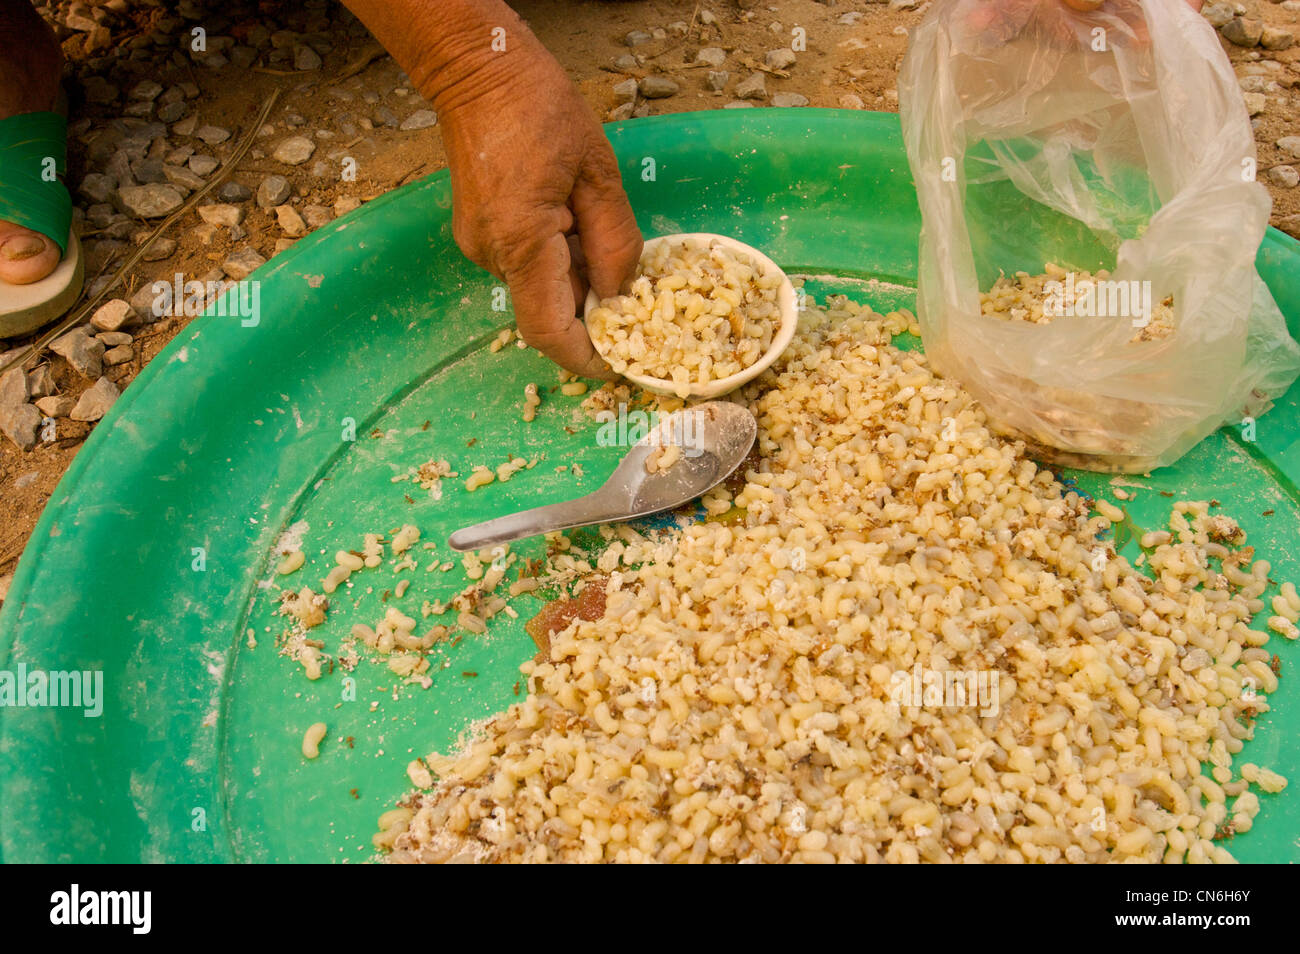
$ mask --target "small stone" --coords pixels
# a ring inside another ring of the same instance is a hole
[[[336,217],[340,217],[349,213],[362,206],[362,200],[354,196],[340,196],[335,200],[334,207],[334,213]]]
[[[276,240],[274,248],[273,255],[278,255],[294,246],[296,240],[287,238],[281,238]]]
[[[1276,227],[1280,230],[1296,238],[1300,238],[1300,213],[1296,213],[1284,217],[1278,221]]]
[[[55,393],[56,387],[51,369],[48,364],[42,364],[27,375],[28,394],[34,399],[44,397]],[[12,369],[11,373],[19,369]]]
[[[103,343],[90,337],[80,327],[56,339],[50,346],[51,351],[64,357],[76,372],[86,378],[97,378],[102,372],[102,358],[105,349]]]
[[[156,115],[159,120],[168,123],[173,123],[179,121],[185,114],[187,110],[187,106],[185,102],[178,101],[165,104],[158,107]]]
[[[1300,173],[1294,167],[1287,165],[1281,165],[1270,168],[1267,172],[1267,176],[1273,184],[1281,188],[1293,188],[1300,184]]]
[[[638,92],[638,81],[633,78],[629,78],[614,85],[613,91],[619,103],[627,103],[632,102],[636,99]]]
[[[23,451],[29,451],[36,445],[37,433],[43,417],[34,405],[25,403],[12,407],[0,407],[0,431]]]
[[[923,0],[890,0],[889,6],[892,11],[908,11],[913,10],[920,6]]]
[[[144,321],[151,323],[158,320],[161,314],[155,312],[155,308],[161,309],[162,305],[157,294],[152,289],[152,283],[144,282],[131,297],[130,302],[137,314],[141,316]]]
[[[187,164],[190,170],[196,174],[205,177],[211,174],[218,167],[219,162],[215,157],[204,155],[195,155],[190,157]]]
[[[79,185],[79,190],[82,194],[96,202],[111,202],[117,190],[117,183],[112,177],[98,173],[88,173],[82,179]]]
[[[285,204],[276,208],[275,212],[280,228],[287,236],[296,238],[306,233],[307,227],[302,215],[290,205]]]
[[[35,405],[42,415],[52,418],[61,418],[69,416],[77,401],[70,395],[50,395],[36,400]]]
[[[849,93],[841,96],[838,101],[838,105],[842,108],[849,109],[865,109],[865,102],[856,94]]]
[[[119,198],[124,208],[128,213],[143,219],[160,218],[170,214],[183,204],[184,198],[173,185],[155,183],[146,185],[122,187],[119,191]]]
[[[316,146],[310,139],[300,136],[295,136],[282,141],[276,148],[272,154],[272,159],[290,165],[299,165],[307,161],[315,151]]]
[[[252,191],[246,186],[238,182],[230,181],[223,184],[218,193],[219,197],[223,202],[240,203],[247,201],[252,198]]]
[[[682,37],[687,35],[689,31],[689,26],[685,21],[679,20],[667,24],[666,28],[667,32],[673,36]]]
[[[192,135],[197,127],[197,116],[191,115],[175,123],[172,128],[172,131],[175,135],[188,137]]]
[[[1266,26],[1262,29],[1259,43],[1262,48],[1272,51],[1277,51],[1289,49],[1294,45],[1294,34],[1284,30]]]
[[[236,281],[241,282],[250,275],[266,264],[266,259],[254,248],[250,245],[246,245],[233,253],[221,264],[221,270]]]
[[[126,344],[131,344],[134,340],[131,334],[120,332],[102,332],[95,335],[96,338],[104,343],[107,348],[111,348]]]
[[[752,102],[736,100],[728,103],[724,105],[723,109],[749,108],[753,108],[754,104]]]
[[[771,105],[775,107],[802,107],[809,105],[809,99],[805,96],[799,93],[793,92],[778,92],[773,95],[771,101]]]
[[[635,106],[635,102],[626,102],[617,106],[608,113],[606,119],[607,122],[621,122],[631,118],[634,112]]]
[[[1300,136],[1286,136],[1276,141],[1276,146],[1285,152],[1296,158],[1300,158]]]
[[[120,92],[118,87],[99,76],[90,75],[83,78],[81,82],[83,95],[88,102],[103,105],[112,104],[118,97]]]
[[[105,366],[116,366],[130,361],[134,356],[134,352],[131,344],[122,344],[111,348],[105,352],[104,359]]]
[[[231,137],[231,132],[226,128],[209,125],[204,125],[197,128],[194,133],[195,137],[199,138],[210,145],[216,145],[226,141]]]
[[[625,53],[616,58],[613,62],[614,68],[624,72],[636,69],[639,65],[637,58],[633,55],[629,53]]]
[[[677,94],[680,89],[679,85],[669,77],[657,75],[652,75],[643,78],[638,85],[638,90],[643,98],[650,99],[666,98]]]
[[[782,47],[765,53],[765,65],[772,69],[781,70],[787,70],[795,64],[796,60],[795,54],[791,49]]]
[[[69,10],[65,18],[64,23],[69,29],[80,32],[92,32],[100,25],[93,18],[93,14],[85,3],[78,2],[70,5]]]
[[[852,11],[840,15],[837,20],[837,24],[850,26],[858,23],[861,19],[863,15],[861,11]]]
[[[1219,2],[1205,4],[1201,11],[1202,16],[1216,29],[1221,28],[1234,18],[1235,12],[1231,4]]]
[[[134,311],[128,301],[120,299],[112,299],[99,307],[94,313],[90,321],[92,327],[99,331],[108,332],[115,332],[132,323],[135,319]]]
[[[92,422],[100,420],[107,412],[120,395],[120,391],[114,383],[106,377],[101,377],[83,393],[70,413],[70,418],[77,421]]]
[[[634,48],[643,45],[652,41],[651,34],[638,30],[633,30],[626,34],[623,41],[626,46]]]
[[[142,256],[142,260],[148,262],[154,262],[166,260],[176,252],[177,242],[169,237],[161,236],[152,243]]]
[[[313,71],[319,69],[322,64],[322,58],[308,45],[298,45],[294,51],[294,69],[301,71]]]
[[[415,112],[402,121],[399,128],[403,131],[409,131],[425,129],[434,126],[438,120],[435,111],[424,109]]]
[[[324,206],[316,204],[305,205],[302,211],[302,215],[309,227],[313,229],[322,227],[329,224],[332,220],[332,216],[329,210]]]
[[[168,181],[164,171],[164,166],[161,160],[145,158],[132,163],[131,168],[135,180],[141,184],[161,183]]]
[[[1267,98],[1262,92],[1246,92],[1243,97],[1249,116],[1257,116],[1264,112],[1267,105]]]
[[[203,221],[209,224],[229,228],[240,224],[244,216],[244,210],[235,205],[225,204],[199,205],[196,210]]]
[[[204,179],[187,168],[169,164],[164,164],[163,171],[168,182],[189,191],[196,191],[204,187],[205,183]]]
[[[291,185],[286,178],[273,174],[265,177],[259,185],[256,195],[256,203],[259,208],[268,209],[281,205],[288,200],[292,193]]]
[[[394,112],[386,106],[381,105],[376,108],[374,113],[375,121],[384,126],[391,128],[396,128],[400,125],[400,121]]]
[[[715,47],[706,47],[699,50],[695,58],[695,62],[707,65],[715,68],[719,68],[724,65],[727,57],[725,50]]]
[[[706,75],[705,85],[709,90],[717,92],[724,90],[730,78],[730,73],[726,71],[709,70]]]
[[[710,10],[701,10],[699,20],[704,25],[716,25],[717,21],[716,17]]]
[[[1220,32],[1225,39],[1238,46],[1247,47],[1253,47],[1259,44],[1263,29],[1261,21],[1257,20],[1236,17],[1221,28]]]
[[[14,367],[0,376],[0,408],[13,408],[26,403],[31,395],[28,376],[21,367]]]
[[[767,95],[765,80],[765,75],[761,72],[756,72],[738,84],[733,93],[738,97],[742,99],[765,99]]]
[[[128,96],[131,99],[151,102],[159,97],[163,91],[163,87],[158,83],[152,80],[145,79],[140,81],[129,91]]]

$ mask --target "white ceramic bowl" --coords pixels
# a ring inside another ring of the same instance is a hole
[[[780,324],[766,353],[751,366],[735,374],[702,385],[692,382],[689,397],[693,399],[713,399],[729,393],[756,377],[769,367],[791,342],[796,328],[798,317],[797,302],[793,286],[782,270],[767,256],[752,247],[725,236],[708,233],[680,233],[645,240],[645,247],[648,251],[660,243],[693,239],[708,243],[713,242],[750,256],[765,273],[775,272],[781,276],[782,282],[778,289],[777,302],[780,315]],[[648,390],[676,397],[673,381],[632,374],[623,374],[626,379]],[[594,290],[588,293],[584,309],[584,319],[601,302]]]

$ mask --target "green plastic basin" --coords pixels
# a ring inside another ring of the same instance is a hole
[[[288,527],[301,525],[309,565],[288,580],[317,587],[337,549],[359,548],[362,534],[415,524],[423,533],[410,590],[398,600],[389,568],[358,574],[321,629],[332,650],[352,622],[374,622],[389,605],[418,616],[423,599],[447,598],[465,584],[460,569],[428,572],[427,564],[454,560],[445,537],[459,526],[596,487],[613,467],[620,449],[600,446],[577,398],[559,396],[555,368],[531,351],[486,349],[510,314],[494,308],[494,280],[462,258],[451,239],[449,178],[439,174],[376,200],[306,239],[259,270],[261,319],[255,326],[210,313],[194,321],[143,372],[96,429],[54,493],[25,551],[0,618],[0,668],[103,671],[104,711],[92,719],[76,708],[0,708],[0,858],[6,861],[357,861],[371,858],[375,819],[409,788],[404,767],[413,757],[449,747],[466,727],[514,701],[519,664],[535,652],[521,625],[541,601],[518,600],[520,619],[496,618],[489,633],[435,653],[432,688],[400,687],[387,668],[362,662],[351,694],[340,670],[313,683],[276,650],[272,595],[259,584],[273,576],[275,542]],[[645,234],[721,232],[764,250],[790,272],[824,276],[809,288],[843,290],[882,309],[910,303],[920,219],[895,115],[769,108],[637,120],[607,128]],[[1295,388],[1257,426],[1254,442],[1221,430],[1176,466],[1145,480],[1129,512],[1145,528],[1165,519],[1170,502],[1155,491],[1221,499],[1273,563],[1275,580],[1300,580],[1294,542],[1300,511],[1300,419]],[[1283,645],[1283,682],[1244,757],[1286,772],[1300,752],[1292,646]],[[1266,795],[1255,828],[1230,846],[1241,860],[1300,861],[1297,799]],[[462,472],[512,455],[539,458],[538,466],[473,494],[449,480],[440,500],[395,477],[437,455]],[[1271,231],[1259,251],[1258,265],[1295,333],[1300,322],[1300,247]],[[330,726],[317,760],[299,752],[304,728],[319,720]],[[523,387],[538,382],[545,401],[533,425],[520,421]],[[1077,474],[1081,487],[1097,493],[1106,479]],[[536,556],[535,540],[517,549]]]

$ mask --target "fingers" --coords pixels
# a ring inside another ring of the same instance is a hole
[[[519,333],[527,343],[564,368],[581,376],[612,378],[612,373],[593,347],[584,325],[575,316],[575,291],[571,275],[572,264],[566,238],[561,232],[556,232],[537,248],[529,260],[505,275],[511,291]]]
[[[617,294],[622,283],[632,276],[642,251],[643,240],[624,190],[612,150],[602,137],[585,163],[573,190],[572,203],[590,284],[602,299]]]

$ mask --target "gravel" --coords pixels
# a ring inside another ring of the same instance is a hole
[[[681,90],[677,82],[668,77],[659,75],[652,75],[643,78],[638,85],[638,91],[645,99],[657,99],[670,97],[676,94]]]
[[[333,217],[329,209],[322,205],[316,204],[305,205],[302,211],[302,215],[309,227],[314,229],[322,227],[330,223]]]
[[[83,393],[69,415],[72,420],[88,422],[98,421],[102,418],[120,395],[120,391],[114,383],[106,377],[99,377],[95,383]]]
[[[626,53],[617,57],[613,62],[614,68],[621,71],[628,71],[637,69],[639,63],[637,59],[633,54]]]
[[[425,129],[434,126],[437,121],[436,112],[427,109],[423,109],[415,112],[402,121],[399,128],[403,131],[409,131]]]
[[[231,137],[231,133],[228,129],[221,127],[209,125],[204,125],[197,128],[194,133],[194,136],[211,145],[215,145],[225,142]]]
[[[766,52],[764,60],[765,65],[772,69],[783,70],[787,70],[795,64],[796,60],[795,54],[791,49],[783,47]]]
[[[162,85],[152,80],[145,79],[137,83],[128,93],[128,98],[134,100],[147,101],[151,102],[157,99],[163,92]]]
[[[131,344],[120,344],[109,349],[105,352],[104,359],[105,366],[116,366],[130,361],[134,356],[134,352]]]
[[[36,444],[37,432],[43,416],[34,405],[24,403],[13,407],[0,406],[0,431],[23,451],[30,451]]]
[[[163,171],[166,180],[174,185],[189,191],[196,191],[205,185],[204,179],[186,167],[168,164],[164,164]]]
[[[723,70],[709,70],[706,75],[705,85],[707,89],[715,92],[724,90],[730,79],[730,72]]]
[[[322,65],[322,58],[308,45],[298,45],[294,51],[294,69],[301,71],[313,71],[319,69]]]
[[[157,118],[163,122],[172,123],[179,121],[184,117],[187,111],[187,104],[181,101],[164,104],[158,107],[156,114]]]
[[[221,186],[218,193],[219,198],[224,202],[231,203],[240,203],[245,202],[252,198],[252,190],[240,183],[232,181],[228,181]]]
[[[215,157],[204,155],[194,155],[188,158],[188,166],[191,171],[200,176],[208,176],[218,167],[220,163]]]
[[[794,92],[778,92],[773,95],[771,101],[771,105],[775,107],[801,107],[809,105],[809,99],[802,94]]]
[[[767,95],[765,74],[761,72],[755,72],[746,79],[740,82],[734,90],[734,94],[741,99],[765,99]]]
[[[85,174],[79,185],[79,191],[88,198],[96,202],[111,202],[117,193],[117,183],[112,177],[99,173],[92,173]]]
[[[101,332],[117,332],[134,321],[136,316],[129,302],[121,299],[112,299],[102,305],[95,311],[90,320],[92,327]]]
[[[638,30],[633,30],[626,34],[623,41],[626,46],[634,48],[645,44],[651,42],[652,38],[651,34]]]
[[[1291,48],[1295,42],[1293,34],[1285,30],[1265,26],[1261,32],[1259,43],[1265,49],[1272,51],[1277,51]]]
[[[375,122],[389,128],[398,128],[400,124],[400,120],[392,110],[385,106],[381,105],[375,108],[374,115]]]
[[[291,185],[285,177],[273,174],[265,177],[259,185],[256,195],[256,204],[263,209],[270,209],[281,205],[289,199],[292,193]]]
[[[279,226],[286,236],[293,238],[301,237],[307,230],[306,224],[301,214],[290,205],[285,204],[275,208],[275,212]]]
[[[239,225],[242,221],[244,216],[244,210],[235,205],[227,204],[199,205],[196,210],[203,221],[209,224],[228,228]]]
[[[272,154],[272,158],[288,165],[299,165],[305,162],[312,156],[316,147],[314,142],[306,137],[295,136],[282,141],[276,148]]]
[[[237,281],[241,281],[268,261],[258,251],[250,246],[244,246],[227,257],[221,266],[224,273],[232,279]]]
[[[88,335],[79,327],[56,339],[50,346],[50,350],[59,355],[63,356],[77,373],[86,378],[97,378],[102,372],[102,359],[105,349],[104,344]]]
[[[629,78],[618,83],[613,86],[613,91],[619,103],[629,103],[635,101],[638,93],[638,81],[633,78]]]
[[[35,400],[35,405],[40,413],[51,418],[63,418],[69,415],[76,404],[76,399],[69,395],[51,395]]]
[[[1219,2],[1206,4],[1202,9],[1201,14],[1211,25],[1217,29],[1225,25],[1235,17],[1235,12],[1232,4]]]
[[[1286,136],[1276,141],[1276,146],[1283,151],[1300,160],[1300,136]]]
[[[1266,174],[1269,180],[1275,185],[1282,188],[1293,188],[1300,184],[1300,173],[1294,167],[1286,165],[1279,165],[1269,169]]]
[[[1244,47],[1255,47],[1260,41],[1263,28],[1261,21],[1257,20],[1236,17],[1222,27],[1220,31],[1223,37],[1233,44]]]
[[[725,50],[715,47],[707,47],[699,50],[695,58],[695,62],[708,65],[715,68],[719,68],[724,65],[727,57]]]
[[[148,262],[156,262],[168,259],[176,252],[178,246],[176,240],[160,235],[143,254],[142,260]]]
[[[173,212],[183,204],[184,198],[173,185],[155,183],[136,186],[123,186],[119,191],[119,201],[128,213],[144,219],[161,218]]]

